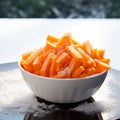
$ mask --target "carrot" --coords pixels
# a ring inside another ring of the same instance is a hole
[[[54,50],[50,50],[48,51],[44,51],[44,53],[40,55],[40,58],[42,63],[42,65],[49,54],[50,53],[55,53],[55,51]]]
[[[28,58],[36,51],[34,50],[32,51],[27,51],[26,53],[22,54],[22,58],[23,60],[27,60],[27,58]]]
[[[108,64],[110,63],[110,58],[104,58],[102,59],[99,60],[105,63]]]
[[[81,64],[81,61],[75,58],[72,58],[70,62],[69,63],[68,67],[70,71],[71,75]]]
[[[77,45],[81,46],[81,44],[75,40],[73,39],[71,40],[73,45]]]
[[[59,38],[57,38],[51,35],[48,35],[47,38],[47,42],[49,42],[55,45],[55,43],[56,45],[59,40]]]
[[[107,64],[97,59],[95,59],[97,72],[98,73],[102,72],[106,70],[110,69],[110,66]]]
[[[54,76],[52,77],[54,78],[67,78],[67,75],[65,71],[60,71]]]
[[[31,52],[31,51],[23,54],[22,56],[22,60],[25,60],[21,62],[21,64],[23,67],[25,69],[30,72],[33,72],[34,71],[33,66],[33,64],[32,64],[38,55],[42,54],[42,48],[41,48],[37,50],[36,50],[33,52]]]
[[[85,70],[83,66],[81,66],[75,70],[71,76],[71,78],[78,78],[83,71]]]
[[[65,64],[63,63],[70,59],[70,57],[68,53],[64,52],[61,54],[61,55],[56,58],[56,63],[59,64]]]
[[[92,46],[89,41],[88,39],[87,41],[83,42],[82,46],[81,46],[84,51],[89,55],[91,56]]]
[[[33,65],[34,70],[40,70],[41,66],[42,66],[41,57],[39,56],[34,60]]]
[[[82,55],[72,46],[67,46],[66,49],[67,52],[73,57],[80,60],[83,59]]]
[[[43,53],[43,49],[41,48],[39,49],[32,54],[25,62],[26,65],[32,65],[33,61],[35,60],[37,56],[41,55]]]
[[[90,67],[92,68],[88,68],[83,71],[80,75],[79,78],[88,77],[86,76],[91,76],[97,73],[96,71],[97,71],[95,67]]]
[[[95,50],[93,47],[92,52],[92,58],[103,59],[104,58],[104,54],[105,50],[101,49],[99,49],[95,48]]]
[[[94,74],[96,74],[96,68],[94,67],[90,67],[92,68],[87,68],[84,73],[88,76],[90,76]]]
[[[79,78],[83,78],[89,76],[87,74],[83,72],[83,73],[80,74]]]
[[[51,65],[52,59],[52,58],[54,55],[54,53],[50,52],[52,53],[49,53],[41,68],[40,73],[40,75],[45,76],[49,76],[49,70]]]
[[[77,48],[78,52],[84,57],[83,66],[86,67],[91,67],[91,66],[95,67],[96,65],[95,61],[93,60],[95,59],[91,59],[93,58],[89,56],[85,51],[80,48]]]
[[[44,49],[44,51],[48,51],[54,49],[52,50],[56,50],[56,45],[48,41],[46,41],[46,45]]]
[[[27,53],[22,54],[22,58],[20,62],[21,66],[26,70],[34,74],[36,74],[42,76],[57,78],[80,78],[93,75],[110,69],[110,64],[109,66],[110,60],[110,58],[106,58],[104,57],[105,51],[104,49],[93,48],[89,41],[88,40],[82,43],[80,43],[72,38],[71,34],[69,33],[65,34],[60,38],[53,37],[55,36],[48,35],[45,46],[43,48],[37,49],[31,51],[25,52]]]
[[[57,74],[55,67],[56,69],[56,66],[55,57],[52,57],[52,61],[50,69],[50,73],[49,76],[52,77],[56,75],[56,72]]]
[[[104,57],[105,50],[104,49],[100,49],[98,54],[100,59],[103,59]]]
[[[72,44],[71,40],[72,38],[71,39],[71,35],[72,34],[68,33],[66,34],[60,39],[56,45],[58,50],[58,51],[65,48],[67,46]]]
[[[67,60],[68,62],[70,58],[70,57],[68,53],[64,52],[62,54],[56,58],[56,70],[57,72],[61,70],[63,67],[64,69],[64,66]]]
[[[65,71],[67,78],[70,78],[71,76],[71,71],[69,67],[67,67],[69,66],[65,67],[64,71]]]

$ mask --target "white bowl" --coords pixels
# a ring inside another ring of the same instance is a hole
[[[94,75],[89,77],[81,78],[68,78],[66,79],[52,78],[40,76],[33,74],[25,70],[21,67],[20,63],[19,62],[19,67],[21,71],[23,77],[26,82],[31,90],[33,91],[34,95],[41,98],[51,102],[58,103],[72,103],[79,102],[85,100],[90,97],[95,93],[97,92],[97,91],[101,86],[105,79],[108,72],[108,71],[103,72],[99,74]]]

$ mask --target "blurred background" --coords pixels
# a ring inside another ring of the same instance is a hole
[[[120,0],[68,0],[70,1],[66,0],[0,0],[0,18],[120,18]]]

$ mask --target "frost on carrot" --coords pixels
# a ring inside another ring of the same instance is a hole
[[[34,74],[35,74],[48,77],[61,78],[80,78],[93,75],[110,69],[110,64],[109,66],[110,60],[110,58],[106,58],[104,57],[105,51],[104,49],[93,48],[93,47],[88,40],[83,42],[84,43],[80,43],[72,38],[72,36],[69,32],[62,36],[64,37],[58,38],[51,35],[48,35],[45,46],[43,48],[37,49],[30,51],[27,52],[22,55],[21,64],[22,67],[26,70]]]

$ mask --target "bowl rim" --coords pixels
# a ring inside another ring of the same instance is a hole
[[[62,80],[67,81],[71,81],[74,80],[72,81],[78,80],[76,81],[81,80],[90,79],[95,77],[100,76],[105,73],[106,73],[106,76],[109,70],[106,70],[100,73],[95,74],[90,76],[88,76],[81,78],[55,78],[42,76],[34,74],[26,70],[21,66],[20,61],[18,63],[19,68],[26,73],[35,77],[40,78],[44,78],[45,80],[49,80],[47,79],[52,80],[58,81],[56,80],[60,81],[64,81]]]

